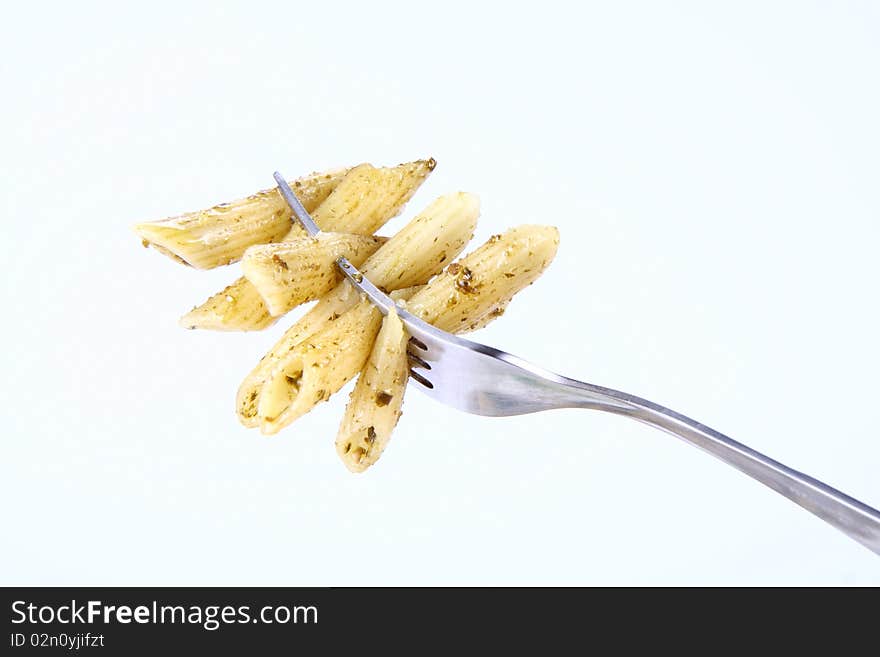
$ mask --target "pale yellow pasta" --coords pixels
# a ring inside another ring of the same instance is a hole
[[[525,225],[492,237],[488,242],[439,274],[405,303],[407,310],[446,331],[456,332],[485,317],[511,297],[538,277],[554,257],[558,243],[558,232],[554,227]],[[368,300],[363,300],[336,322],[281,355],[266,379],[260,394],[257,410],[262,432],[269,434],[276,433],[312,408],[318,400],[313,398],[316,390],[336,392],[360,371],[369,353],[379,327],[379,314]],[[361,330],[352,330],[357,322],[363,322]]]
[[[534,281],[554,258],[559,240],[558,230],[552,226],[523,225],[494,236],[482,246],[450,266],[405,303],[407,310],[444,331],[456,333],[503,307],[513,295]]]
[[[370,235],[399,213],[436,164],[431,160],[422,160],[389,168],[376,168],[366,164],[351,169],[327,198],[311,215],[322,230]],[[179,319],[182,327],[232,331],[261,330],[274,323],[277,318],[272,316],[259,293],[247,279],[242,277]],[[299,224],[294,224],[283,239],[295,239],[307,235]]]
[[[478,197],[462,192],[439,197],[390,239],[374,233],[399,213],[435,167],[433,158],[380,169],[368,164],[307,176],[291,182],[292,189],[321,232],[311,237],[295,218],[276,187],[246,198],[159,221],[141,223],[134,227],[144,246],[192,268],[209,269],[241,260],[242,276],[180,318],[184,327],[231,331],[263,330],[296,306],[312,301],[318,302],[289,327],[241,383],[236,396],[236,412],[241,423],[270,435],[283,429],[357,377],[336,436],[335,450],[351,472],[362,473],[379,461],[402,414],[403,398],[410,376],[428,386],[432,368],[410,372],[410,364],[420,359],[408,354],[409,338],[404,310],[442,330],[458,335],[482,328],[502,315],[515,295],[538,278],[555,256],[559,241],[558,231],[550,226],[522,225],[495,236],[471,253],[456,260],[473,235],[480,209]],[[396,302],[385,317],[339,270],[337,263],[343,257]]]
[[[359,376],[345,411],[336,440],[336,450],[346,467],[353,472],[362,472],[376,462],[384,449],[401,414],[401,408],[408,377],[408,359],[406,354],[408,337],[397,313],[392,310],[384,319],[371,350],[370,355]]]
[[[257,409],[263,434],[274,434],[310,410],[318,403],[327,400],[361,370],[369,355],[381,322],[381,314],[369,300],[363,299],[334,321],[297,344],[276,363],[262,387]],[[391,293],[392,298],[401,299],[408,295],[403,289]]]
[[[250,245],[277,241],[287,234],[290,228],[291,211],[275,187],[257,193],[243,199],[217,205],[211,208],[158,221],[137,224],[133,229],[142,239],[144,246],[149,246],[179,262],[201,269],[207,269],[236,262]],[[335,171],[312,174],[291,182],[291,186],[306,209],[310,213],[327,198],[347,173],[348,168]]]
[[[236,399],[236,412],[241,423],[247,427],[258,427],[260,422],[257,412],[257,407],[261,390],[272,369],[286,353],[290,351],[307,337],[330,325],[360,300],[360,293],[347,283],[343,283],[331,294],[325,296],[293,325],[261,360],[240,385]],[[424,286],[413,286],[390,293],[393,298],[407,299]]]
[[[369,301],[362,301],[324,329],[297,345],[276,365],[263,385],[258,404],[261,431],[265,434],[273,434],[310,410],[318,402],[325,401],[359,371],[367,357],[379,326],[381,315]]]
[[[457,333],[466,333],[478,330],[483,328],[496,319],[503,315],[509,305],[510,299],[506,299],[497,303],[483,314],[459,330],[455,331]]]
[[[391,290],[424,283],[460,254],[472,237],[480,211],[479,197],[470,193],[459,192],[439,197],[398,232],[392,239],[365,262],[361,270],[364,275],[380,287]]]
[[[341,257],[345,257],[357,268],[385,242],[387,238],[346,233],[321,232],[315,237],[302,237],[280,243],[252,246],[246,251],[242,260],[242,269],[247,279],[259,292],[270,314],[274,316],[280,315],[301,304],[318,298],[331,291],[343,277],[335,262]]]
[[[261,423],[257,414],[257,407],[264,382],[273,368],[282,357],[308,336],[333,323],[359,300],[360,295],[348,282],[343,282],[335,290],[318,301],[316,305],[292,325],[263,357],[241,383],[236,396],[236,411],[240,422],[247,427],[257,427]]]
[[[271,315],[262,298],[250,282],[245,277],[241,277],[221,291],[213,295],[179,319],[179,326],[189,329],[203,329],[219,331],[256,331],[265,329],[275,323],[278,318]]]
[[[422,284],[442,269],[445,263],[458,256],[473,235],[479,213],[479,200],[474,194],[456,193],[442,197],[433,203],[366,260],[360,270],[375,284],[387,290]],[[359,297],[347,282],[343,282],[289,329],[241,383],[236,400],[237,414],[243,425],[251,427],[260,425],[257,410],[263,384],[276,363],[287,355],[298,342],[335,320],[356,303]]]
[[[334,191],[312,216],[322,230],[371,235],[399,213],[435,167],[436,163],[433,159],[410,162],[393,167],[377,168],[365,163],[355,167],[348,172]],[[293,223],[286,238],[292,238],[306,233],[299,223]]]

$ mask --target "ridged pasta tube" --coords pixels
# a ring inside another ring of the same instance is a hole
[[[341,257],[345,257],[357,268],[385,242],[387,238],[346,233],[321,232],[315,237],[303,237],[281,243],[252,246],[246,251],[242,261],[242,268],[247,279],[259,292],[270,314],[274,316],[280,315],[301,304],[318,298],[330,291],[341,281],[342,275],[335,263]]]
[[[335,445],[338,454],[348,469],[354,472],[361,472],[377,461],[389,441],[391,434],[399,419],[408,377],[407,334],[396,312],[391,312],[385,317],[367,360],[352,392],[339,428]]]
[[[208,269],[232,263],[240,259],[245,250],[252,245],[278,241],[290,231],[291,211],[276,187],[258,192],[245,198],[158,221],[139,223],[133,229],[142,239],[144,246],[150,246],[177,261],[199,269]],[[292,181],[291,186],[308,212],[314,211],[333,191],[349,170],[348,169],[314,174]]]

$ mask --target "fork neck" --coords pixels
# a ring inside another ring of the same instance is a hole
[[[795,470],[686,416],[644,399],[608,388],[569,380],[560,384],[569,403],[564,406],[600,410],[626,416],[671,434],[707,452],[783,495],[827,522],[876,553],[880,555],[880,511],[873,508],[805,474]]]

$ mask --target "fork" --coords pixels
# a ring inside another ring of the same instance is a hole
[[[582,408],[608,412],[628,417],[673,435],[707,452],[781,494],[880,555],[880,512],[814,478],[793,469],[688,417],[655,403],[627,393],[561,376],[503,351],[440,330],[401,308],[363,275],[346,258],[340,257],[337,264],[346,278],[385,316],[393,306],[410,336],[408,351],[411,377],[423,393],[446,405],[468,413],[487,416],[512,416],[562,408]],[[280,192],[305,230],[314,237],[320,230],[280,174],[273,174]]]

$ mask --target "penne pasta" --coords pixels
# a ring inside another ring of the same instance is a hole
[[[445,263],[459,255],[473,234],[479,214],[479,200],[474,194],[456,193],[439,198],[368,258],[360,269],[373,283],[386,289],[402,288],[425,283],[432,276],[441,271]],[[257,408],[263,385],[275,365],[306,337],[333,322],[358,302],[359,296],[347,282],[343,282],[289,329],[248,375],[240,386],[236,400],[237,414],[243,425],[252,427],[260,425]]]
[[[351,169],[327,198],[311,215],[322,230],[371,235],[389,220],[397,215],[435,166],[434,160],[421,160],[388,168],[376,168],[366,164]],[[242,277],[189,312],[180,319],[180,324],[186,328],[234,331],[261,330],[273,324],[277,318],[271,315],[260,294],[246,278]],[[304,237],[306,233],[299,224],[294,224],[283,238],[288,240]]]
[[[181,317],[178,322],[181,327],[189,329],[202,329],[220,331],[260,331],[272,325],[279,319],[270,314],[261,296],[245,277],[241,277],[221,291],[216,293]]]
[[[285,333],[242,382],[236,395],[236,412],[241,423],[248,428],[258,427],[260,422],[257,408],[262,387],[274,367],[283,356],[306,338],[329,326],[360,301],[360,295],[348,282],[343,282],[334,292],[324,297],[292,326]],[[414,286],[391,292],[391,297],[404,300],[419,290],[424,286]]]
[[[162,220],[137,224],[133,229],[141,238],[145,247],[151,247],[179,262],[200,269],[208,269],[229,264],[238,260],[250,245],[275,242],[289,233],[291,211],[275,187],[232,202],[220,204],[204,210],[192,212]],[[291,185],[310,214],[330,195],[348,171],[343,169],[325,173],[317,173],[292,181]]]
[[[263,434],[273,434],[310,410],[318,403],[326,400],[352,378],[362,367],[368,356],[380,324],[381,314],[369,301],[364,300],[346,312],[334,322],[297,345],[277,363],[263,385],[258,403],[258,414]]]
[[[454,332],[465,329],[472,323],[484,319],[511,297],[536,279],[554,257],[558,243],[558,232],[554,227],[528,225],[515,228],[496,236],[433,279],[405,303],[407,310],[443,330]],[[367,358],[379,327],[379,314],[368,300],[363,300],[334,324],[305,340],[280,356],[263,384],[257,407],[261,430],[267,434],[274,434],[311,409],[318,400],[313,398],[318,390],[335,392],[358,374]]]
[[[412,220],[370,258],[366,261],[361,269],[362,273],[376,284],[390,290],[422,284],[442,269],[446,263],[458,256],[473,236],[480,210],[479,197],[463,191],[439,197]]]
[[[432,159],[411,162],[392,167],[377,168],[367,164],[358,165],[348,172],[331,195],[323,202],[311,216],[322,230],[372,235],[388,221],[399,214],[405,205],[435,167],[437,163]],[[306,235],[305,231],[297,221],[291,227],[285,239]]]
[[[381,314],[368,300],[362,299],[355,306],[327,325],[298,344],[276,363],[262,387],[257,409],[263,434],[273,434],[309,411],[318,403],[328,399],[359,372],[368,358],[381,324]],[[411,289],[391,292],[392,299],[406,299]]]
[[[523,225],[491,238],[483,245],[456,263],[452,264],[405,304],[408,311],[439,328],[452,333],[459,332],[473,324],[477,325],[489,315],[502,309],[513,295],[536,280],[555,256],[559,238],[557,229],[549,226]]]
[[[261,359],[239,386],[236,397],[236,412],[240,422],[247,427],[258,427],[260,422],[257,412],[260,394],[265,381],[278,361],[304,339],[336,321],[344,313],[357,303],[359,295],[355,289],[346,282],[342,282],[336,290],[319,300],[316,305],[312,308],[288,329],[270,350]]]
[[[134,226],[143,244],[184,265],[205,270],[241,260],[242,276],[182,317],[179,323],[188,328],[236,331],[262,330],[299,304],[317,302],[288,328],[243,380],[236,394],[236,414],[242,424],[274,435],[357,377],[336,436],[335,449],[346,467],[357,474],[368,469],[380,459],[402,414],[403,398],[410,376],[430,387],[431,383],[410,370],[410,362],[442,375],[430,352],[425,363],[408,351],[407,317],[401,318],[402,309],[448,333],[465,333],[483,328],[503,314],[514,296],[540,276],[557,253],[559,231],[549,226],[523,225],[491,237],[485,244],[456,261],[473,235],[480,209],[478,197],[462,192],[440,196],[389,239],[374,235],[385,223],[398,214],[435,167],[433,158],[382,168],[364,164],[342,170],[313,174],[291,182],[291,188],[320,230],[308,232],[293,217],[288,204],[276,188],[204,210]],[[356,283],[347,281],[336,264],[343,257],[395,301],[384,318]]]
[[[346,408],[336,440],[336,450],[346,467],[353,472],[362,472],[377,461],[381,455],[401,414],[401,408],[408,378],[407,335],[403,325],[396,313],[392,311],[384,319],[366,364],[361,372]]]
[[[315,237],[303,237],[280,243],[252,246],[246,251],[242,260],[242,266],[245,276],[260,294],[269,313],[274,316],[280,315],[301,304],[318,298],[330,291],[340,282],[342,275],[335,263],[341,257],[345,257],[357,268],[385,242],[387,238],[346,233],[321,232]]]

